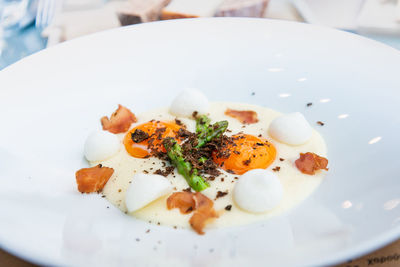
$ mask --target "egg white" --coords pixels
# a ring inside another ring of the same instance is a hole
[[[220,214],[219,218],[210,223],[207,227],[221,227],[247,224],[252,222],[264,220],[270,217],[278,215],[292,208],[301,202],[317,188],[325,175],[325,171],[319,171],[314,175],[303,174],[295,167],[294,162],[299,156],[299,152],[311,152],[326,157],[326,147],[323,137],[313,128],[311,139],[307,143],[297,146],[291,146],[273,140],[268,134],[268,127],[272,120],[281,115],[281,113],[264,107],[248,104],[224,102],[211,102],[208,116],[214,121],[229,120],[230,135],[242,132],[256,136],[260,134],[275,145],[277,152],[277,158],[268,169],[269,170],[279,165],[280,171],[275,173],[282,183],[284,192],[282,201],[277,207],[270,211],[258,214],[250,213],[240,209],[233,199],[233,189],[239,175],[231,174],[224,171],[214,181],[210,181],[210,187],[201,192],[212,200],[214,200],[218,191],[229,192],[226,196],[219,198],[214,201],[214,207]],[[151,173],[162,167],[162,161],[156,158],[139,159],[130,156],[123,147],[118,153],[111,158],[100,162],[90,162],[91,165],[101,164],[114,169],[114,173],[104,188],[103,193],[109,201],[124,212],[128,212],[125,203],[125,197],[126,191],[134,174],[146,171]],[[153,202],[141,209],[128,214],[140,219],[154,223],[166,225],[190,228],[189,221],[191,214],[185,215],[181,214],[178,209],[168,210],[166,206],[167,195]],[[242,110],[252,110],[258,113],[259,123],[243,126],[238,120],[225,115],[224,113],[227,108]],[[163,121],[173,121],[176,117],[168,112],[168,108],[161,108],[137,115],[138,120],[132,127],[149,121],[153,119]],[[175,191],[180,191],[188,187],[184,178],[175,171],[167,177]],[[187,118],[179,118],[187,127],[189,131],[195,132],[195,121]],[[228,211],[224,209],[228,205],[232,205],[232,209]],[[119,134],[121,142],[125,134]],[[285,161],[279,161],[281,157]]]

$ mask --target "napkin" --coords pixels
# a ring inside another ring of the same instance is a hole
[[[51,24],[42,33],[43,36],[48,38],[47,47],[51,46],[61,42],[75,38],[92,33],[104,30],[115,28],[121,26],[116,11],[121,3],[117,1],[112,1],[104,5],[99,3],[97,6],[92,0],[92,4],[83,0],[80,4],[75,4],[63,6],[63,11],[59,14],[57,14]],[[86,2],[86,5],[82,3]]]
[[[366,0],[360,13],[358,17],[358,24],[360,32],[382,33],[396,35],[400,35],[400,0]]]
[[[292,0],[294,4],[306,21],[313,24],[318,24],[341,29],[355,31],[362,34],[371,33],[400,35],[400,0],[314,0]]]

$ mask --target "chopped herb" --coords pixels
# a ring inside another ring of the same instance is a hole
[[[205,157],[200,157],[198,161],[201,163],[203,163],[207,161],[207,158]]]

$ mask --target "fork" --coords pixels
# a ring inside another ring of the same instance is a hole
[[[60,0],[39,0],[36,16],[36,27],[39,28],[44,28],[48,26],[51,22],[56,12],[57,7]]]

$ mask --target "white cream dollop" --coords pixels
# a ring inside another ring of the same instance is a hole
[[[157,199],[163,196],[172,192],[172,186],[170,182],[164,177],[160,175],[139,173],[139,174],[134,175],[130,185],[127,190],[125,198],[125,202],[129,213],[137,210],[143,207]]]
[[[181,117],[191,117],[193,113],[197,110],[198,114],[206,114],[209,109],[209,102],[207,98],[201,91],[194,89],[186,89],[179,94],[172,102],[170,109],[170,113],[176,116]]]
[[[285,143],[289,145],[301,145],[307,142],[312,136],[312,129],[310,125],[305,118],[299,111],[294,113],[286,114],[279,117],[273,120],[270,125],[268,130],[271,137],[282,143]]]
[[[117,136],[116,135],[106,131],[93,131],[87,138],[84,145],[84,155],[88,161],[101,161],[107,159],[111,157],[119,151],[121,144]]]
[[[254,169],[247,172],[241,176],[235,185],[233,195],[236,204],[242,209],[252,213],[259,213],[266,212],[276,207],[281,201],[283,197],[283,188],[281,183],[276,175],[270,171],[262,169]]]

